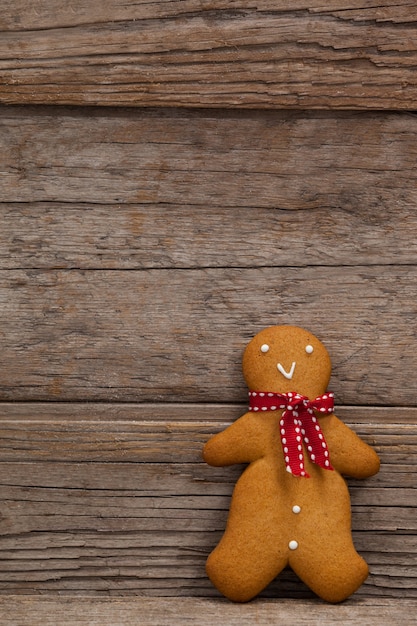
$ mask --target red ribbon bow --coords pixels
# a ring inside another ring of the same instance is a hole
[[[311,461],[324,469],[334,470],[330,463],[328,447],[314,411],[324,414],[329,414],[333,412],[334,402],[334,394],[329,392],[311,400],[307,397],[295,392],[280,393],[249,391],[250,402],[249,411],[273,411],[283,409],[280,424],[280,431],[281,439],[287,471],[297,476],[310,477],[305,470],[302,440],[305,444]]]

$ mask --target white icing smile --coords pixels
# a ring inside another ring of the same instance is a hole
[[[291,368],[289,372],[287,372],[284,368],[280,362],[279,364],[278,362],[277,367],[279,371],[286,379],[291,380],[293,376],[296,364],[296,362],[293,362]]]

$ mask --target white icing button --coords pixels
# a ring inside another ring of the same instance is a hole
[[[299,514],[301,511],[301,507],[298,505],[294,505],[292,508],[293,513],[295,514]]]
[[[314,349],[313,346],[309,345],[307,345],[305,349],[306,353],[310,354],[312,353]]]
[[[261,352],[265,353],[269,351],[269,345],[267,344],[263,344],[261,347]]]
[[[290,550],[294,550],[298,548],[298,542],[294,540],[293,540],[289,542],[289,548]]]

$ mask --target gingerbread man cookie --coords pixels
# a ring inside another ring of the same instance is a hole
[[[207,463],[216,467],[244,463],[249,464],[237,482],[233,493],[227,525],[222,539],[207,559],[206,570],[214,586],[232,601],[243,602],[250,600],[265,587],[288,565],[319,597],[330,602],[341,602],[355,591],[368,576],[368,566],[355,550],[351,534],[350,498],[343,475],[358,478],[370,477],[379,471],[379,458],[375,452],[333,414],[333,394],[326,391],[331,371],[330,358],[324,345],[310,332],[294,326],[275,326],[263,330],[250,341],[243,355],[243,373],[249,389],[249,411],[222,432],[211,438],[204,447],[203,456]]]

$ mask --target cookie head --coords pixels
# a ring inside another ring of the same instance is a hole
[[[265,329],[258,333],[250,342],[246,348],[243,357],[243,374],[249,389],[255,391],[265,391],[277,393],[286,393],[290,391],[295,391],[310,398],[317,397],[326,391],[331,372],[331,362],[327,351],[323,344],[310,332],[301,328],[293,326],[274,326]]]

